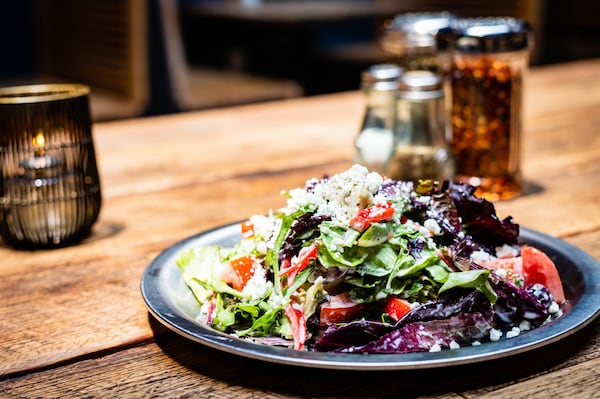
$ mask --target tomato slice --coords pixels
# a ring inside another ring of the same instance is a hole
[[[350,321],[364,309],[364,305],[355,302],[350,299],[347,293],[331,296],[330,295],[330,300],[321,305],[320,320],[321,325],[326,325]]]
[[[368,208],[360,210],[355,217],[350,220],[350,227],[361,232],[365,230],[373,223],[392,220],[395,210],[391,202],[387,202],[385,203],[378,203]]]
[[[403,316],[407,314],[412,308],[409,302],[403,299],[396,297],[391,296],[387,299],[385,307],[385,311],[390,317],[396,321],[400,320]]]
[[[522,279],[525,287],[538,283],[544,285],[551,293],[555,301],[559,304],[563,303],[565,299],[564,289],[554,262],[542,251],[529,245],[525,245],[521,247],[521,257],[502,258],[481,262],[481,266],[494,270],[501,276],[505,270],[506,274],[505,278],[510,281],[515,281],[515,277]]]
[[[520,282],[525,283],[525,280],[523,270],[523,263],[521,257],[510,257],[508,258],[499,258],[491,260],[485,261],[480,262],[481,265],[489,269],[493,270],[500,276],[506,280],[516,283]]]
[[[524,245],[521,249],[521,256],[523,260],[523,273],[525,282],[527,286],[537,283],[544,285],[550,292],[554,298],[554,301],[561,305],[565,300],[565,296],[563,286],[557,269],[553,261],[542,251],[529,245]]]
[[[223,278],[224,281],[229,284],[235,289],[239,291],[242,291],[246,284],[252,277],[254,273],[254,265],[256,261],[252,256],[243,256],[242,257],[231,260]]]

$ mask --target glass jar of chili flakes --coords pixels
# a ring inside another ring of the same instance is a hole
[[[450,27],[441,29],[437,35],[438,48],[442,55],[442,69],[446,79],[446,85],[449,117],[452,127],[451,148],[456,161],[456,179],[478,187],[478,192],[488,200],[507,199],[521,193],[523,185],[520,167],[520,154],[522,127],[523,80],[528,66],[529,54],[532,43],[532,28],[527,22],[511,18],[456,19]]]

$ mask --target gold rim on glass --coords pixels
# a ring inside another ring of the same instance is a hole
[[[88,86],[80,84],[38,84],[36,85],[28,85],[0,88],[0,104],[20,104],[35,103],[68,99],[89,95],[90,89]]]

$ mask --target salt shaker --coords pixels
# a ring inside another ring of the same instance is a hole
[[[433,72],[421,70],[405,72],[398,84],[395,113],[394,134],[394,149],[392,157],[388,165],[387,174],[391,179],[400,180],[415,181],[429,179],[438,181],[449,180],[454,177],[454,161],[447,141],[448,125],[445,113],[443,82],[439,75]]]
[[[393,135],[395,92],[398,80],[403,71],[399,66],[391,64],[380,64],[371,66],[361,74],[361,88],[364,94],[366,105],[364,115],[359,132],[354,142],[355,152],[355,161],[373,171],[384,173],[393,149]]]
[[[438,31],[437,39],[447,77],[447,97],[450,101],[449,109],[452,123],[452,149],[457,161],[457,179],[478,187],[478,193],[489,200],[508,199],[522,192],[522,179],[520,167],[520,149],[521,145],[523,81],[527,69],[532,36],[531,26],[524,21],[511,18],[488,17],[458,20],[450,27]]]

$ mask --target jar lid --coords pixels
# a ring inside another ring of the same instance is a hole
[[[386,21],[384,25],[384,32],[381,40],[381,44],[385,53],[392,55],[396,55],[422,53],[430,53],[436,50],[436,35],[439,30],[449,26],[454,16],[448,12],[428,13],[424,12],[422,13],[408,13],[400,14],[391,19]]]
[[[394,64],[376,64],[363,71],[361,75],[361,79],[363,88],[374,88],[378,90],[396,90],[398,80],[403,73],[403,68]]]
[[[0,104],[31,104],[51,101],[66,100],[82,96],[86,96],[90,94],[90,89],[87,85],[66,83],[55,83],[51,84],[39,84],[8,87],[0,88]]]
[[[426,70],[415,70],[406,72],[399,81],[398,86],[398,96],[402,98],[419,100],[426,99],[439,98],[443,96],[443,86],[441,77],[437,74]]]
[[[454,20],[450,26],[439,30],[436,37],[437,45],[440,50],[453,50],[465,53],[496,52],[504,52],[522,50],[529,48],[533,40],[533,31],[530,24],[522,20],[506,17],[488,17],[486,18],[467,18]]]

